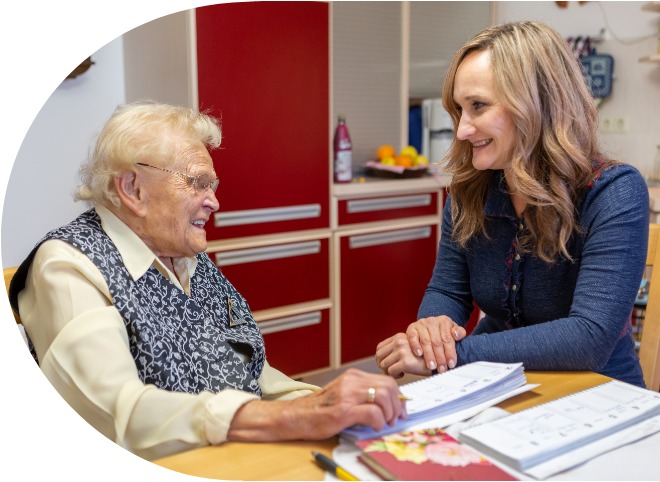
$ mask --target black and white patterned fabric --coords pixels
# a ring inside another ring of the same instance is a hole
[[[114,305],[124,319],[130,343],[130,347],[139,375],[143,382],[171,391],[193,393],[204,391],[217,392],[224,389],[233,388],[262,396],[258,381],[265,362],[265,350],[262,336],[246,302],[205,253],[197,254],[198,265],[191,280],[190,297],[152,266],[140,279],[134,281],[124,265],[121,255],[108,235],[103,231],[99,217],[93,209],[84,213],[71,223],[49,233],[39,244],[49,239],[60,239],[78,248],[97,266],[108,284]],[[237,355],[238,350],[247,357],[246,363]],[[25,262],[31,263],[31,255]]]

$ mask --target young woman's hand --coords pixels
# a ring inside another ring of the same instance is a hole
[[[386,373],[396,378],[400,378],[403,374],[408,373],[418,375],[430,375],[432,371],[436,370],[440,373],[455,367],[458,362],[455,343],[463,339],[466,335],[465,329],[456,324],[448,316],[439,316],[420,319],[410,324],[405,334],[399,333],[379,343],[376,353],[376,360],[380,368]]]

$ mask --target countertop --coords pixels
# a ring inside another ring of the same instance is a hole
[[[344,199],[360,197],[368,197],[382,195],[393,195],[435,191],[449,186],[451,178],[450,176],[435,176],[429,175],[424,177],[409,179],[395,179],[372,177],[355,178],[351,183],[334,183],[332,189],[332,195],[338,199]]]

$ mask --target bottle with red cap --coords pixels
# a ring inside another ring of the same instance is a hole
[[[338,118],[338,123],[335,131],[334,140],[334,181],[338,183],[351,182],[352,178],[352,144],[344,116],[340,115]]]

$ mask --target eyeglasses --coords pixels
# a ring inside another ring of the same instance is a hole
[[[202,175],[195,177],[186,174],[155,166],[139,162],[135,165],[152,168],[175,175],[185,180],[189,186],[195,189],[199,194],[205,191],[209,188],[215,193],[219,185],[219,178],[212,179],[209,175]]]

